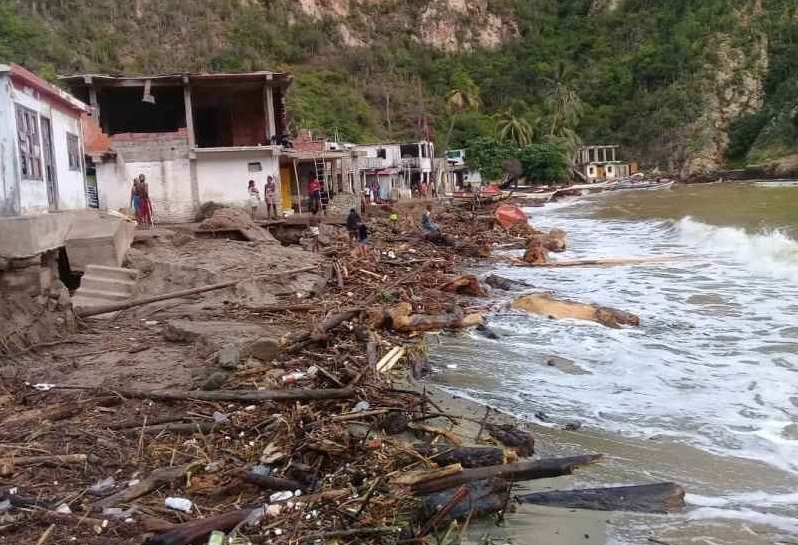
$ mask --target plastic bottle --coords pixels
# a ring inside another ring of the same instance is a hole
[[[192,501],[186,498],[174,497],[167,497],[164,502],[165,506],[169,508],[185,512],[190,512],[192,505]]]

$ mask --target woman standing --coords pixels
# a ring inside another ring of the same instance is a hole
[[[138,179],[139,212],[140,220],[144,225],[147,230],[153,226],[152,215],[152,208],[148,193],[148,186],[144,174],[139,174]]]
[[[248,191],[250,203],[250,211],[252,219],[255,219],[255,215],[260,202],[260,196],[254,180],[250,180],[248,183]]]
[[[267,219],[272,219],[272,212],[273,210],[275,220],[278,219],[276,204],[277,195],[275,182],[271,174],[267,179],[264,190],[264,198],[267,210]]]
[[[140,206],[140,199],[138,189],[139,181],[139,177],[134,177],[131,192],[130,205],[133,212],[135,216],[137,222],[141,223]]]

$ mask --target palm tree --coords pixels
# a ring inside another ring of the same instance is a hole
[[[552,77],[545,79],[549,85],[546,98],[552,111],[552,117],[549,135],[559,137],[567,137],[567,129],[572,131],[577,124],[583,111],[583,103],[571,84],[572,72],[564,63],[560,61]]]
[[[523,116],[516,113],[512,107],[497,115],[497,135],[500,140],[513,142],[520,147],[524,147],[532,142],[535,136],[536,129],[539,124],[539,119],[535,119],[532,124]]]
[[[481,104],[478,87],[471,78],[464,74],[458,74],[454,79],[454,87],[445,95],[446,110],[450,117],[450,125],[447,134],[447,145],[450,143],[451,135],[453,131],[456,116],[466,111],[474,111],[478,110]]]

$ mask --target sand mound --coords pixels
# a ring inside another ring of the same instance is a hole
[[[56,281],[46,293],[37,297],[24,294],[8,294],[0,295],[0,354],[17,352],[33,345],[54,340],[77,330],[77,321],[73,312],[67,288],[60,281]]]
[[[242,209],[236,208],[221,208],[214,211],[211,217],[202,221],[198,227],[199,230],[207,231],[218,230],[247,230],[256,227],[256,225],[248,213]]]

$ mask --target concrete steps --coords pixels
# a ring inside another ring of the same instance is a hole
[[[136,292],[136,287],[139,274],[139,270],[121,268],[102,265],[88,264],[81,281],[80,287],[74,294],[72,298],[73,306],[83,308],[125,301],[133,298]]]

